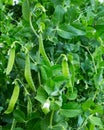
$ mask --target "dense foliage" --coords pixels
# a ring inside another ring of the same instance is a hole
[[[14,3],[10,0],[2,0],[0,4],[0,52],[0,130],[104,130],[104,3],[101,3],[97,0],[22,0],[17,4],[11,5]]]

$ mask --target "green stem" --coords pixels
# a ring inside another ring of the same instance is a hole
[[[50,127],[52,130],[52,124],[54,112],[53,110],[50,117]]]
[[[97,73],[97,69],[95,63],[94,58],[88,48],[88,47],[81,45],[80,46],[86,49],[90,55],[92,59],[93,64],[96,75]]]
[[[94,101],[96,97],[99,92],[100,91],[96,90],[92,100]]]
[[[55,64],[59,64],[58,63],[62,57],[62,55],[60,55],[57,60]]]
[[[87,118],[86,118],[82,125],[76,130],[81,130],[86,124],[87,121],[89,117]]]
[[[39,86],[41,86],[41,81],[40,72],[38,72],[38,76]]]
[[[90,115],[84,120],[82,124],[77,130],[80,130],[84,128],[84,125],[85,127],[90,117],[94,115],[92,114]]]
[[[32,13],[30,13],[29,22],[30,22],[30,26],[32,30],[37,37],[39,37],[34,28],[32,23],[32,19],[31,19],[32,17]]]
[[[14,118],[12,124],[12,125],[10,130],[13,130],[15,128],[16,124],[16,120]]]

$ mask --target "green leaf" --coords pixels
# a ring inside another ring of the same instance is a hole
[[[83,0],[79,1],[80,0],[71,0],[72,3],[76,5],[84,5],[82,4],[86,1]]]
[[[83,103],[82,107],[84,111],[88,110],[91,106],[95,106],[94,101],[93,103],[92,99],[89,99]]]
[[[51,0],[51,2],[55,5],[53,6],[61,5],[64,0]]]
[[[34,98],[37,100],[41,103],[44,104],[48,97],[48,95],[42,86],[38,88],[36,97]]]
[[[85,31],[79,29],[71,25],[67,24],[64,24],[58,27],[63,30],[64,30],[73,34],[73,36],[81,36],[86,34]]]
[[[66,80],[66,77],[62,75],[58,75],[58,76],[53,77],[53,80],[56,82],[62,82]]]
[[[49,118],[47,118],[49,117],[45,118],[42,120],[41,119],[40,127],[41,125],[41,130],[50,130],[48,129],[49,123]]]
[[[73,92],[66,95],[69,100],[75,100],[77,97],[77,90],[74,90]]]
[[[58,24],[63,21],[63,18],[65,11],[63,7],[64,6],[58,5],[57,5],[55,9],[55,10],[52,21],[53,21],[54,24]]]
[[[72,5],[74,6],[70,6],[70,3],[69,5],[66,5],[70,7],[67,8],[67,10],[65,14],[65,19],[66,23],[71,23],[76,19],[78,18],[80,12],[78,8],[77,7],[77,6]],[[78,3],[78,2],[77,1],[77,3]]]
[[[22,6],[22,10],[23,18],[27,21],[29,21],[30,13],[30,9],[29,0],[23,0]]]
[[[62,71],[62,69],[61,65],[57,65],[59,64],[55,65],[54,65],[51,67],[52,73],[53,76],[58,77],[62,76],[61,69]]]
[[[54,111],[57,111],[59,108],[60,110],[60,108],[62,104],[62,102],[60,101],[51,101],[51,105],[50,109]]]
[[[41,74],[43,81],[47,81],[47,77],[48,79],[47,74],[45,69],[42,65],[40,68],[41,72]]]
[[[94,0],[90,0],[91,4],[93,10],[95,10],[96,6],[96,1]]]
[[[57,31],[57,34],[61,37],[65,39],[72,39],[74,37],[73,33],[63,30],[59,28]]]
[[[81,30],[80,30],[77,28],[71,25],[66,24],[62,24],[64,25],[59,26],[57,30],[58,35],[63,38],[66,39],[72,39],[73,37],[85,35],[86,34],[85,31]]]
[[[48,94],[49,95],[54,91],[55,85],[54,81],[50,78],[46,81],[48,82],[44,85],[44,89]]]
[[[36,119],[34,124],[34,118],[33,120],[29,120],[27,123],[26,128],[28,130],[32,129],[30,130],[34,129],[32,130],[39,130],[37,129],[41,130],[40,125],[40,123],[41,119]]]
[[[2,105],[1,107],[0,105],[0,114],[3,109]]]
[[[16,110],[15,110],[13,114],[16,121],[22,123],[26,122],[25,121],[25,113],[19,109],[18,109]]]
[[[98,126],[102,128],[103,128],[103,124],[102,123],[101,118],[93,116],[90,116],[89,121],[90,119],[90,121],[93,125]]]
[[[73,102],[64,103],[62,107],[62,109],[74,109],[72,110],[77,109],[81,109],[81,105],[79,103],[72,101]]]
[[[76,110],[70,109],[61,109],[60,112],[60,114],[68,118],[72,118],[77,116],[81,114],[82,111],[79,109],[74,109]]]
[[[66,117],[71,117],[69,118],[75,117],[81,114],[82,112],[80,104],[79,104],[75,102],[71,102],[63,104],[62,108],[60,110],[60,114]]]
[[[95,113],[103,114],[103,106],[98,104],[97,104],[94,106],[96,107],[90,110],[92,114],[97,114]]]
[[[22,128],[18,127],[16,128],[12,129],[14,130],[24,130]]]
[[[4,2],[7,4],[12,5],[13,4],[13,0],[5,0]]]

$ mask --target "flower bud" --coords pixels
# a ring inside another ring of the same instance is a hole
[[[45,100],[47,101],[43,104],[42,109],[42,110],[44,113],[45,114],[49,113],[50,109],[49,110],[50,105],[50,101],[49,100]]]

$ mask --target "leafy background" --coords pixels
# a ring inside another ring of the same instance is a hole
[[[20,0],[18,4],[12,5],[14,1],[5,0],[0,1],[0,35],[1,33],[0,40],[0,129],[3,130],[63,130],[104,130],[104,3],[101,3],[97,0],[50,0]],[[36,88],[36,91],[31,90],[30,84],[27,82],[25,74],[26,56],[27,52],[29,54],[30,66],[31,71],[32,79]],[[5,113],[11,98],[15,86],[14,82],[17,81],[20,89],[18,96],[18,100],[11,105],[15,104],[14,105],[13,110],[8,114]],[[15,49],[15,60],[13,64],[12,71],[7,75],[6,73],[8,61],[10,57],[10,51],[13,45]],[[43,39],[43,45],[41,44]]]

